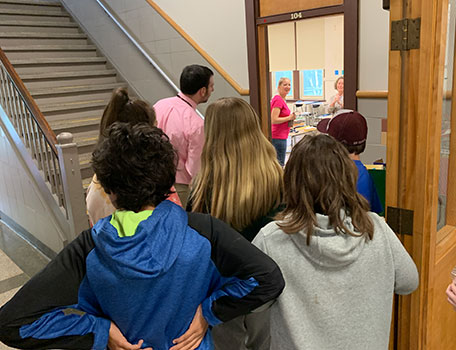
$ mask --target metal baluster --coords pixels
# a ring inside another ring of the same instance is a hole
[[[12,90],[13,88],[12,83],[9,78],[9,76],[7,73],[6,78],[7,83],[6,86],[6,93],[7,103],[8,109],[7,107],[8,112],[7,114],[10,119],[13,120],[15,120],[14,119],[13,113],[14,111],[12,107]],[[23,130],[17,130],[19,131],[19,135],[22,137],[23,136],[20,132]]]
[[[6,81],[4,75],[4,69],[3,64],[0,64],[0,92],[1,102],[0,102],[6,112],[6,106],[7,102],[6,97],[6,92],[5,87]],[[13,120],[13,123],[16,127],[16,121]]]
[[[11,83],[12,92],[11,95],[11,103],[13,107],[13,110],[10,119],[12,118],[17,120],[18,119],[19,119],[21,115],[20,106],[20,102],[22,99],[14,85]]]
[[[7,90],[7,86],[8,82],[5,71],[3,66],[2,64],[2,68],[0,72],[2,81],[1,90],[2,88],[3,103],[3,107],[6,113],[9,114],[8,105],[8,100],[7,95],[8,97]]]
[[[58,166],[58,161],[56,160],[57,156],[53,153],[51,153],[53,163],[55,180],[56,182],[57,194],[59,198],[61,206],[65,207],[64,197],[62,191],[62,185],[61,174],[60,170]]]
[[[36,150],[36,157],[39,168],[43,171],[46,181],[48,181],[48,176],[46,167],[45,160],[46,149],[43,148],[43,145],[41,140],[43,136],[41,131],[38,125],[31,115],[31,111],[27,110],[27,118],[30,122],[33,135],[32,140]]]
[[[32,132],[31,115],[26,104],[25,105],[25,101],[21,98],[21,104],[23,104],[23,109],[27,112],[21,115],[21,119],[24,132],[24,137],[26,141],[26,145],[31,151],[33,158],[38,160],[37,155],[34,151],[32,147],[32,142],[31,138],[32,136]]]
[[[52,157],[53,150],[52,149],[48,144],[46,138],[45,138],[43,133],[41,131],[40,136],[40,144],[41,144],[44,151],[42,152],[43,160],[43,167],[47,174],[47,178],[50,183],[52,187],[55,193],[57,189],[57,185],[55,179],[53,175],[53,171],[50,162],[50,157]]]
[[[19,114],[18,112],[17,117],[18,123],[17,130],[19,134],[22,138],[26,146],[29,147],[27,133],[27,131],[25,123],[25,118],[26,118],[23,114]],[[12,88],[14,88],[14,84],[13,86],[12,83],[10,83]],[[20,104],[22,104],[22,97],[20,100]]]

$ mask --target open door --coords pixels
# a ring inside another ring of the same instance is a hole
[[[390,0],[390,13],[392,37],[389,58],[389,72],[386,195],[387,219],[393,226],[417,265],[420,275],[420,288],[410,296],[397,298],[394,331],[394,349],[456,349],[455,327],[456,323],[456,313],[446,301],[445,290],[450,280],[451,269],[456,263],[456,181],[456,135],[451,135],[451,130],[456,130],[455,75],[454,63],[455,13],[456,2],[452,0]],[[409,21],[396,22],[405,19]]]

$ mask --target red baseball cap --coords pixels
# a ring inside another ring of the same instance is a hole
[[[326,133],[332,136],[337,140],[348,145],[357,145],[366,141],[368,129],[366,119],[358,111],[350,111],[337,114],[332,118],[326,118],[320,121],[316,128],[321,132]]]

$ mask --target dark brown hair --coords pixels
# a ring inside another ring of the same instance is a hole
[[[366,141],[362,143],[357,145],[349,145],[343,142],[342,143],[345,147],[347,150],[349,154],[353,154],[358,155],[364,152],[364,151],[366,147]]]
[[[282,221],[278,224],[285,233],[295,233],[301,230],[305,230],[307,237],[307,244],[309,244],[313,229],[317,224],[316,213],[327,215],[330,223],[337,233],[344,233],[356,236],[365,236],[372,240],[373,234],[373,223],[367,213],[369,209],[368,201],[358,193],[356,188],[357,176],[357,169],[344,146],[329,135],[320,133],[316,134],[312,133],[305,136],[293,149],[285,168],[284,180],[285,192],[284,198],[286,207],[276,218]],[[344,217],[340,217],[342,209],[351,219],[354,227],[358,233],[351,232],[344,223]]]
[[[117,122],[130,123],[134,124],[139,123],[147,123],[152,126],[156,126],[156,117],[154,109],[148,102],[137,99],[130,99],[127,90],[124,88],[119,88],[114,90],[111,98],[103,113],[100,124],[99,142],[106,137],[106,131],[113,123]]]
[[[170,189],[175,180],[177,156],[168,138],[162,130],[147,123],[125,123],[115,122],[106,131],[106,136],[99,143],[92,155],[92,165],[98,180],[106,193],[114,193],[116,197],[115,203],[117,208],[137,212],[147,205],[156,206],[171,194]]]

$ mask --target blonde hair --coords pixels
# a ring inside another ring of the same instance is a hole
[[[259,119],[252,107],[246,102],[239,98],[221,98],[207,108],[205,120],[205,143],[201,158],[201,169],[194,181],[191,199],[193,212],[206,212],[228,223],[238,230],[242,230],[280,204],[283,190],[283,171],[277,160],[275,149],[262,133],[260,128]]]
[[[290,81],[290,79],[286,77],[281,77],[278,82],[278,87],[283,84],[284,81],[286,80]]]

